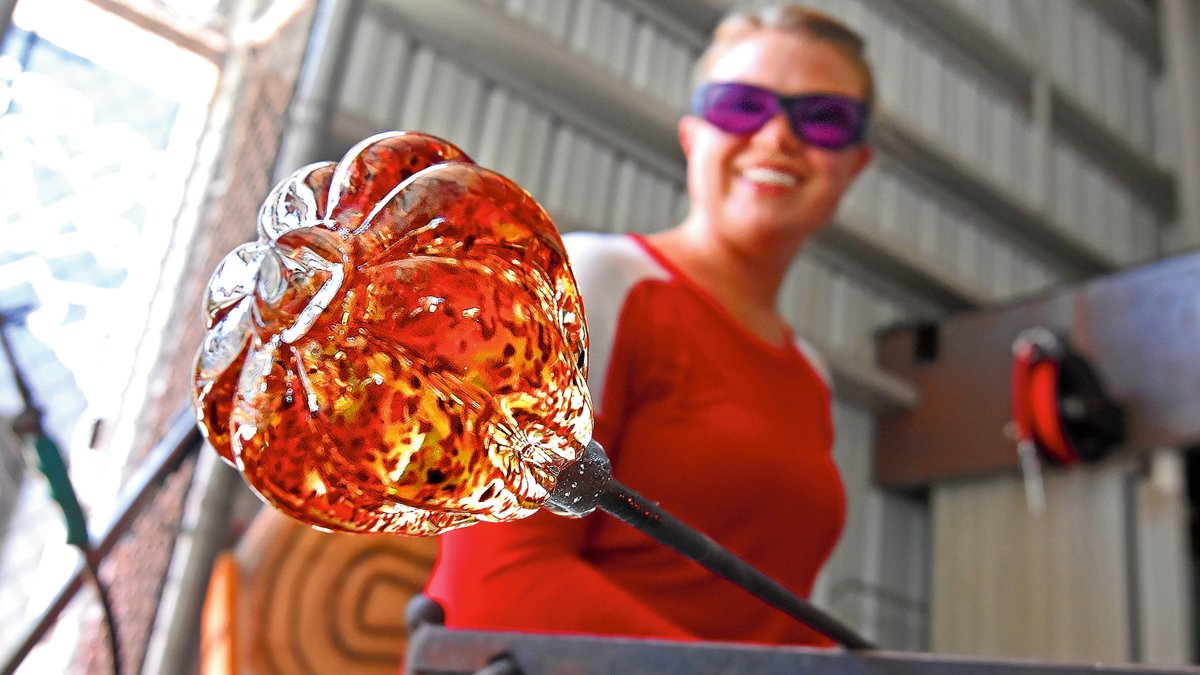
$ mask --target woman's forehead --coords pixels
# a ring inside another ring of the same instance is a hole
[[[866,85],[862,76],[850,59],[835,46],[827,41],[795,33],[771,29],[761,29],[748,34],[732,44],[712,62],[705,79],[712,81],[738,81],[770,88],[786,94],[822,91],[857,96],[863,95]]]

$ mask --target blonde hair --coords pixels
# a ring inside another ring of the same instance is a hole
[[[693,82],[698,85],[704,82],[713,63],[730,50],[739,42],[757,31],[771,29],[792,33],[827,43],[840,52],[862,77],[864,88],[864,100],[870,106],[874,101],[874,80],[870,66],[865,57],[865,42],[859,34],[841,22],[821,12],[799,5],[788,4],[770,6],[755,10],[736,11],[727,15],[715,28],[710,44],[697,61]]]

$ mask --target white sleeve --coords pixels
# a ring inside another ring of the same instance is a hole
[[[818,350],[807,340],[797,335],[793,335],[793,342],[800,353],[805,357],[828,388],[832,389],[832,382],[830,372],[827,363]]]
[[[573,232],[563,237],[572,269],[582,297],[589,338],[589,362],[588,385],[594,406],[600,407],[622,311],[631,290],[644,280],[669,278],[669,273],[651,257],[634,239],[629,236],[588,232]]]

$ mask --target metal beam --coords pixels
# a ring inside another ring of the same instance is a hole
[[[1030,107],[1037,69],[1028,59],[994,36],[974,19],[946,0],[875,0],[879,10],[909,19],[916,27],[929,33],[970,62],[976,70],[989,77],[1022,105]],[[1069,139],[1141,198],[1160,215],[1168,216],[1175,211],[1175,188],[1171,174],[1159,166],[1153,158],[1136,148],[1081,106],[1056,83],[1051,83],[1054,131]],[[1087,5],[1097,8],[1101,16],[1112,17],[1108,12],[1124,3],[1104,1]]]
[[[5,39],[12,24],[12,18],[17,0],[0,0],[0,47]]]
[[[1162,28],[1165,42],[1166,70],[1174,96],[1173,109],[1176,128],[1176,151],[1179,164],[1178,173],[1180,204],[1178,213],[1179,237],[1178,248],[1191,248],[1200,246],[1200,48],[1197,44],[1197,33],[1200,29],[1200,4],[1193,0],[1161,0]]]
[[[227,38],[216,31],[186,22],[173,15],[160,5],[145,3],[134,4],[117,0],[87,0],[102,9],[202,57],[218,65],[222,63],[230,47]]]
[[[456,0],[443,0],[433,3],[422,0],[381,0],[377,6],[396,19],[394,26],[437,47],[441,53],[469,65],[490,78],[528,96],[550,110],[584,126],[610,144],[660,170],[679,170],[684,163],[675,132],[678,115],[592,64],[583,61],[564,46],[552,42],[492,5]]]
[[[675,642],[666,640],[452,630],[427,624],[414,631],[405,660],[405,673],[412,675],[496,672],[549,673],[622,673],[631,675],[701,673],[823,673],[829,675],[1057,675],[1156,675],[1200,673],[1200,669],[1185,667],[1159,668],[1118,664],[1072,663],[941,655],[878,650],[848,653],[838,650],[701,642]],[[494,664],[500,660],[516,670],[502,670]]]
[[[1089,7],[1114,31],[1121,35],[1139,54],[1149,62],[1156,71],[1161,71],[1164,65],[1155,13],[1151,2],[1135,0],[1105,0],[1089,3]]]
[[[1034,210],[987,177],[935,146],[898,118],[881,111],[873,125],[872,140],[882,150],[902,160],[907,167],[932,180],[935,184],[964,199],[973,207],[987,215],[1012,237],[1025,243],[1031,253],[1051,256],[1074,272],[1067,278],[1079,278],[1115,269],[1116,265],[1109,257],[1071,234],[1039,212]]]
[[[845,216],[838,216],[834,223],[814,235],[810,243],[813,248],[829,255],[842,265],[851,264],[856,276],[885,293],[894,293],[898,290],[916,296],[924,307],[913,307],[917,314],[935,318],[946,313],[981,307],[989,300],[962,285],[949,274],[930,265],[913,254],[894,245],[864,234],[865,226]]]

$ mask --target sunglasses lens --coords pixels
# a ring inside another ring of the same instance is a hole
[[[852,99],[825,95],[819,95],[804,98],[796,102],[791,112],[794,127],[808,144],[828,149],[840,149],[853,144],[860,140],[864,123],[864,116],[861,104]]]
[[[866,126],[867,109],[863,103],[853,98],[830,94],[815,94],[781,98],[772,91],[749,85],[733,82],[709,83],[698,90],[693,101],[693,112],[725,132],[736,134],[747,134],[759,131],[779,110],[780,104],[788,106],[793,131],[807,144],[826,149],[837,150],[853,145],[861,140]]]
[[[702,117],[715,126],[729,133],[742,134],[753,132],[762,127],[777,111],[777,102],[772,92],[736,83],[719,83],[709,85],[700,90],[696,110]]]

